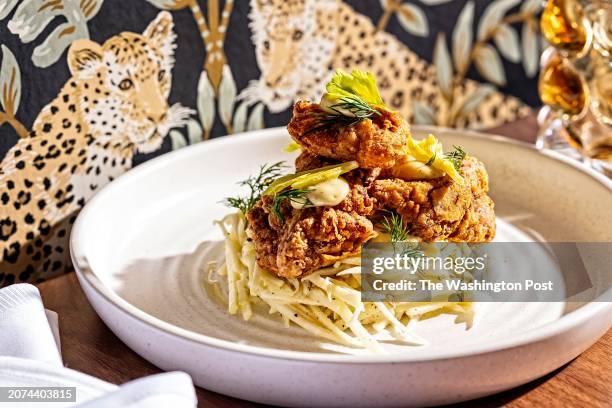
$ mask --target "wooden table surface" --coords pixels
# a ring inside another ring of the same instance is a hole
[[[120,384],[140,377],[160,372],[160,370],[133,352],[107,328],[88,303],[80,287],[75,275],[72,273],[38,284],[46,308],[56,311],[59,315],[62,352],[65,364],[69,367],[97,377],[112,383]],[[542,406],[603,407],[612,405],[612,331],[610,331],[592,347],[576,359],[552,373],[540,379],[509,391],[481,399],[457,405],[461,407],[495,407],[499,406],[520,407]],[[199,405],[203,407],[255,407],[260,405],[227,397],[197,387]],[[536,126],[534,118],[529,118],[492,130],[492,132],[527,141],[534,141]]]

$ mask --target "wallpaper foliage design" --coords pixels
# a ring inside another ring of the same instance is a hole
[[[370,70],[377,76],[382,95],[387,103],[414,123],[464,127],[489,127],[525,115],[536,102],[534,82],[541,45],[537,22],[540,0],[419,0],[342,1],[338,0],[131,0],[6,0],[0,4],[0,285],[21,281],[38,281],[71,269],[66,241],[76,213],[96,191],[129,168],[157,154],[222,135],[286,124],[293,101],[299,98],[319,99],[324,84],[336,68]]]

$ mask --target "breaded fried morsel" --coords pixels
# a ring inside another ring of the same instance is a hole
[[[296,158],[295,162],[296,172],[300,172],[319,168],[330,165],[337,164],[337,160],[327,159],[313,154],[303,150],[302,153]],[[346,179],[353,184],[360,184],[368,187],[381,173],[381,168],[368,169],[360,168],[351,171],[341,177]]]
[[[323,157],[307,151],[302,151],[299,156],[295,160],[295,164],[296,172],[300,172],[304,171],[323,167],[329,165],[337,163],[337,161],[331,159],[327,159]]]
[[[334,207],[315,207],[298,210],[285,203],[282,208],[284,223],[271,212],[272,198],[266,195],[246,214],[249,225],[249,237],[254,240],[259,265],[283,277],[296,277],[304,275],[352,254],[357,254],[360,250],[361,245],[375,235],[373,223],[367,218],[374,210],[374,202],[368,195],[365,187],[361,184],[351,183],[349,177],[350,193],[341,203]]]
[[[265,195],[247,215],[250,236],[254,241],[259,265],[283,277],[300,277],[345,257],[357,254],[361,245],[375,235],[373,220],[395,211],[401,216],[410,233],[426,241],[446,240],[457,242],[484,242],[492,240],[495,234],[495,218],[493,201],[488,197],[488,176],[482,163],[473,157],[465,157],[460,172],[464,180],[462,184],[455,182],[447,176],[426,180],[404,180],[386,175],[378,169],[357,169],[343,175],[350,186],[350,193],[339,205],[332,207],[318,207],[296,210],[286,203],[282,206],[283,222],[271,212],[272,198]],[[301,171],[328,165],[332,161],[304,152],[296,159],[296,166]]]
[[[320,121],[326,114],[317,103],[313,103],[306,101],[298,101],[294,106],[292,118],[288,126],[289,135],[306,151],[315,155],[330,159],[342,161],[356,160],[361,168],[389,168],[406,155],[406,141],[409,134],[408,124],[398,114],[382,109],[378,110],[379,115],[375,115],[348,126],[321,126]]]
[[[404,119],[386,108],[371,73],[354,70],[350,74],[338,69],[328,84],[319,104],[300,100],[294,106],[292,118],[287,131],[302,150],[295,163],[296,173],[278,177],[261,189],[261,196],[246,214],[249,238],[254,242],[258,264],[282,277],[300,277],[347,257],[358,254],[363,244],[381,232],[394,242],[414,236],[426,242],[438,241],[483,242],[492,240],[495,234],[494,204],[488,195],[488,175],[482,163],[470,156],[459,146],[447,152],[432,133],[419,140],[414,140]],[[402,237],[394,234],[388,221],[390,215],[402,231]]]
[[[487,196],[488,186],[488,176],[482,163],[473,157],[467,157],[463,160],[460,172],[464,180],[463,184],[453,182],[448,176],[427,180],[406,181],[396,178],[382,178],[374,181],[368,190],[371,197],[375,199],[375,208],[379,211],[395,211],[401,216],[410,233],[426,241],[444,240],[470,242],[483,242],[492,240],[495,233],[495,219],[493,201]]]

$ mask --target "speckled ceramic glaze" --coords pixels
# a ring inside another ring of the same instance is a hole
[[[285,328],[276,317],[261,309],[248,324],[239,317],[228,315],[216,292],[205,283],[207,262],[222,259],[221,235],[211,223],[229,211],[218,201],[237,192],[235,182],[256,171],[262,163],[294,158],[281,150],[290,141],[284,129],[273,129],[206,142],[164,156],[142,165],[110,184],[87,205],[77,220],[71,240],[72,254],[78,277],[92,305],[106,323],[129,347],[164,370],[186,370],[197,385],[231,396],[269,404],[300,406],[417,406],[443,404],[470,399],[505,390],[544,375],[577,356],[597,340],[612,324],[612,306],[604,301],[585,304],[547,303],[491,303],[478,305],[477,324],[469,330],[448,315],[418,323],[414,330],[429,343],[420,347],[389,346],[387,355],[346,355],[295,327]],[[487,165],[498,221],[498,241],[612,241],[612,189],[610,181],[567,160],[503,138],[441,129],[419,129],[414,132],[417,138],[432,130],[446,145],[459,144]],[[596,270],[593,282],[610,280],[609,264]]]

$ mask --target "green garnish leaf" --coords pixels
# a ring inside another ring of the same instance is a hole
[[[308,132],[329,126],[349,126],[369,117],[382,115],[378,110],[385,107],[378,90],[374,77],[371,73],[354,69],[351,74],[338,69],[326,87],[326,91],[320,100],[320,106],[324,113],[317,113],[317,125]]]
[[[393,245],[394,251],[399,251],[400,254],[410,257],[421,257],[424,255],[422,250],[419,247],[418,242],[407,242],[411,236],[407,227],[404,223],[400,215],[395,212],[391,212],[389,216],[384,216],[382,224],[383,232],[389,233],[390,241]]]
[[[321,102],[320,107],[327,113],[321,116],[320,120],[327,119],[338,119],[339,117],[353,119],[357,121],[368,118],[375,115],[380,117],[380,112],[366,103],[362,100],[356,97],[347,97],[349,96],[336,99],[323,98]]]
[[[248,187],[249,191],[248,195],[245,196],[229,197],[224,200],[225,205],[239,210],[245,215],[255,204],[260,197],[263,191],[267,188],[277,179],[282,176],[284,169],[287,167],[283,161],[271,164],[265,164],[261,166],[258,174],[250,177],[238,183],[239,185]]]
[[[446,174],[457,183],[463,183],[463,178],[459,173],[454,162],[449,157],[443,153],[443,146],[431,133],[425,138],[416,142],[410,135],[407,139],[407,153],[414,158],[414,159],[439,171]]]
[[[407,227],[404,223],[400,215],[392,211],[389,216],[384,216],[382,224],[383,232],[388,233],[390,237],[391,242],[400,242],[407,241],[410,237],[410,235]]]
[[[293,189],[303,189],[325,181],[337,178],[341,175],[358,167],[356,160],[339,164],[326,166],[319,168],[300,172],[283,176],[277,179],[269,185],[263,193],[263,195],[274,195],[284,190],[289,187]]]
[[[313,204],[307,196],[311,191],[310,189],[289,189],[279,193],[274,196],[271,211],[281,222],[284,222],[284,215],[282,214],[281,207],[282,203],[288,200],[290,203],[293,202],[302,206],[308,206]]]
[[[445,157],[453,163],[453,165],[458,172],[461,168],[462,162],[465,158],[467,154],[462,148],[462,147],[455,145],[453,145],[454,150],[445,154]]]
[[[327,129],[333,127],[339,128],[348,127],[358,123],[359,122],[364,119],[364,117],[346,116],[333,115],[325,113],[317,115],[316,120],[316,124],[311,128],[307,130],[304,134],[305,135],[324,129]]]
[[[301,150],[301,147],[297,142],[293,141],[282,150],[287,153],[291,153],[296,151]]]
[[[357,101],[361,104],[373,107],[384,106],[383,102],[378,90],[374,76],[370,73],[355,69],[349,74],[339,68],[326,86],[326,93],[322,98],[327,98],[333,101],[339,101],[345,98],[350,100]]]

